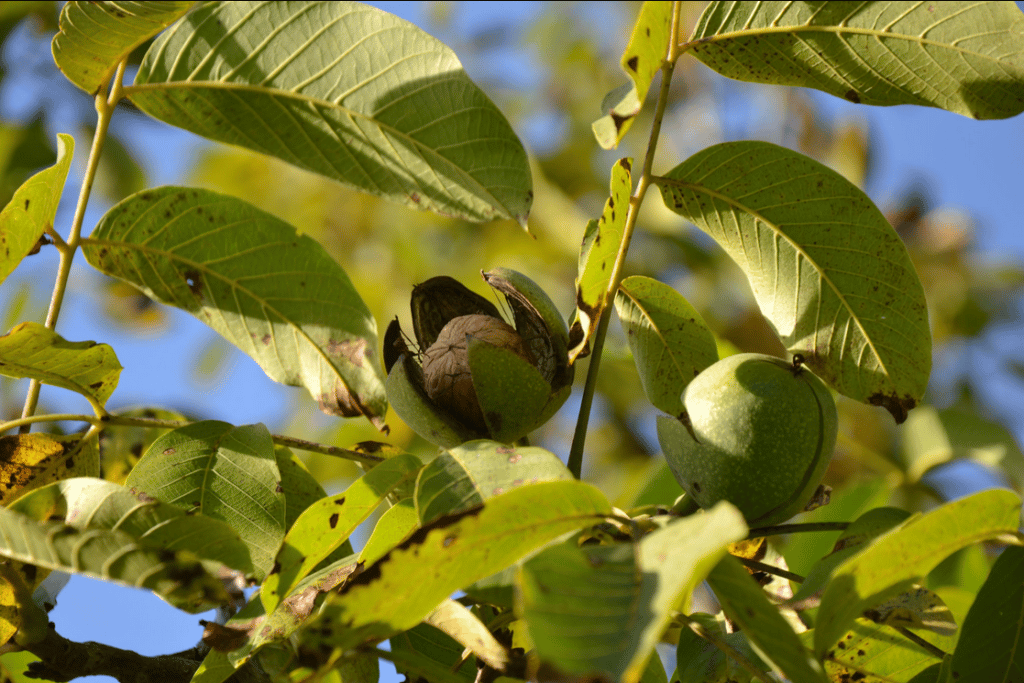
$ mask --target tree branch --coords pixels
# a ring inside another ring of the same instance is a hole
[[[30,664],[25,677],[60,682],[70,681],[81,676],[104,675],[111,676],[121,683],[189,683],[209,649],[202,645],[182,652],[151,657],[92,641],[81,643],[68,640],[56,632],[51,625],[42,641],[23,645],[26,649],[43,660]],[[232,683],[269,683],[270,678],[261,668],[248,661],[227,680]]]

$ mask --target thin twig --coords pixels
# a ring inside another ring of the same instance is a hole
[[[577,479],[581,478],[583,454],[604,343],[616,292],[622,280],[625,261],[642,202],[651,183],[651,172],[665,110],[668,102],[673,71],[678,55],[675,37],[678,31],[682,3],[674,2],[667,55],[662,65],[662,82],[654,113],[654,117],[642,171],[630,201],[619,249],[612,267],[608,286],[603,296],[605,305],[598,322],[598,326],[592,339],[592,350],[578,417],[567,463],[567,467]]]

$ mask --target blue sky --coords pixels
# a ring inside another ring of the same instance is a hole
[[[1024,222],[1021,218],[1021,196],[1024,191],[1024,115],[1006,121],[976,122],[948,112],[914,107],[865,108],[822,95],[822,106],[837,116],[864,116],[874,135],[877,173],[868,194],[881,206],[920,179],[933,189],[936,206],[966,211],[977,220],[979,246],[993,257],[1024,264]],[[74,296],[68,300],[60,324],[61,335],[73,340],[96,339],[113,344],[125,369],[111,405],[116,408],[148,402],[174,406],[193,406],[210,416],[240,424],[257,422],[280,423],[299,390],[273,384],[250,359],[235,352],[212,382],[201,384],[192,379],[195,346],[209,343],[215,335],[185,314],[171,312],[169,334],[158,338],[121,335],[114,339],[98,313],[102,303],[90,299],[89,269],[78,266],[73,273]],[[51,617],[62,634],[75,640],[96,640],[152,655],[190,648],[202,633],[195,617],[175,611],[148,593],[74,578]],[[155,124],[143,127],[139,146],[153,185],[181,182],[186,163],[202,142],[186,133]],[[540,3],[468,3],[457,6],[453,30],[465,38],[511,17],[518,27],[541,9]],[[528,92],[542,83],[528,52],[490,55],[486,63],[465,65],[471,76],[486,75],[484,69],[500,69],[505,83],[514,84]],[[50,284],[56,261],[51,252],[31,260],[19,275]],[[420,3],[374,3],[428,29]],[[542,147],[549,129],[540,122],[520,132],[529,148]],[[1020,387],[996,387],[1006,393],[1006,408],[1022,419]],[[67,225],[78,187],[70,180],[57,225]],[[17,114],[18,94],[6,91],[0,103],[5,118]],[[46,393],[56,403],[83,412],[86,407],[61,391]],[[99,218],[104,207],[95,202],[86,220],[86,233]],[[76,133],[78,159],[84,159],[89,141]],[[602,16],[593,23],[613,35],[616,25]],[[1022,437],[1022,422],[1015,423],[1016,434]],[[8,292],[0,292],[0,306],[9,297]],[[13,290],[17,277],[3,287]],[[594,3],[595,11],[602,12],[601,3]]]

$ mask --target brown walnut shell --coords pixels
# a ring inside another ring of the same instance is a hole
[[[484,433],[488,431],[477,397],[473,383],[468,360],[468,338],[471,337],[497,347],[509,350],[530,363],[534,362],[521,337],[514,328],[503,321],[490,315],[475,314],[456,317],[448,322],[441,331],[436,340],[423,355],[424,387],[428,396],[437,405],[446,410],[464,424]]]

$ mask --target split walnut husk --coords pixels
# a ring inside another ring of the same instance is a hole
[[[421,436],[443,447],[452,447],[473,439],[487,438],[506,443],[514,442],[547,421],[563,405],[571,390],[573,370],[568,361],[568,328],[550,298],[530,279],[514,270],[496,269],[482,274],[486,283],[504,295],[515,320],[506,323],[495,305],[448,276],[435,277],[415,287],[410,302],[417,351],[410,350],[397,320],[391,322],[384,336],[384,361],[388,375],[386,386],[390,403],[400,417]]]

